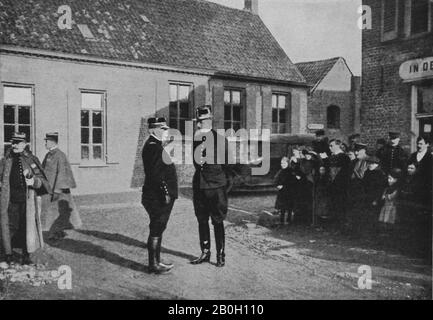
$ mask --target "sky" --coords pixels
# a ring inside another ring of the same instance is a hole
[[[356,11],[361,4],[361,0],[259,0],[259,16],[294,63],[300,62],[325,59],[338,56],[344,57],[355,76],[361,74],[361,32],[357,23],[360,16]],[[244,9],[244,0],[207,0],[220,4],[240,9]]]

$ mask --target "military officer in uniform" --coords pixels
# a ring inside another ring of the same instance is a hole
[[[148,125],[150,136],[143,147],[142,154],[145,176],[145,181],[142,190],[142,203],[144,207],[149,215],[150,221],[149,227],[150,231],[147,244],[148,254],[149,272],[159,274],[169,272],[173,266],[172,264],[163,263],[160,258],[162,235],[167,225],[174,203],[178,196],[178,186],[176,169],[168,154],[164,149],[164,145],[167,140],[169,127],[167,126],[165,118],[148,118]]]
[[[228,209],[228,204],[227,193],[231,187],[232,179],[231,171],[228,162],[227,139],[218,135],[216,131],[212,129],[212,119],[211,106],[208,105],[197,108],[196,113],[196,118],[198,130],[195,135],[193,148],[194,152],[194,159],[195,173],[193,179],[193,201],[195,213],[198,223],[200,247],[201,247],[201,255],[190,263],[195,264],[199,264],[210,261],[211,253],[209,218],[210,218],[214,227],[215,242],[217,255],[217,267],[223,267],[225,264],[225,238],[224,221],[226,217]],[[219,143],[224,141],[224,146]]]
[[[6,256],[6,262],[12,262],[13,252],[14,248],[22,248],[22,264],[32,264],[30,254],[43,247],[44,243],[42,233],[40,214],[41,209],[39,197],[47,193],[51,193],[51,189],[38,158],[31,153],[28,147],[26,133],[17,132],[12,135],[11,147],[6,153],[4,158],[0,160],[0,218],[2,249]]]
[[[75,188],[76,184],[70,164],[65,153],[58,148],[58,132],[46,133],[45,141],[45,145],[48,151],[42,163],[42,166],[52,189],[53,193],[42,197],[42,222],[43,230],[47,232],[49,240],[58,240],[62,238],[66,235],[64,230],[71,229],[77,229],[82,226],[82,222],[77,207],[76,207],[71,193],[71,189]]]
[[[391,172],[393,168],[398,168],[401,170],[405,170],[406,165],[407,161],[407,154],[399,144],[400,142],[400,133],[396,132],[389,132],[389,144],[385,146],[381,159],[382,160],[381,167],[383,171],[387,174]]]

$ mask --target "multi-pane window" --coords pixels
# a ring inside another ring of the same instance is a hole
[[[224,130],[232,129],[236,131],[242,128],[243,122],[243,106],[242,91],[238,90],[226,89],[224,92]]]
[[[184,136],[185,132],[185,122],[190,119],[190,115],[191,103],[190,98],[191,86],[183,84],[170,84],[170,91],[169,114],[169,127],[178,129]]]
[[[104,123],[105,101],[105,93],[95,92],[82,92],[81,95],[81,159],[87,161],[104,161]]]
[[[4,149],[5,153],[10,146],[11,139],[14,132],[24,132],[26,135],[28,143],[32,141],[31,131],[32,133],[32,124],[31,114],[32,104],[32,89],[28,87],[24,87],[4,86],[4,108],[3,112],[4,126]]]
[[[432,114],[433,116],[433,86],[429,85],[431,86],[418,86],[417,89],[417,113],[422,114]]]
[[[416,34],[430,31],[429,30],[429,21],[431,12],[429,8],[430,4],[429,5],[430,0],[418,0],[414,1],[412,0],[411,7],[411,34]]]
[[[272,133],[290,133],[290,117],[291,113],[290,102],[290,94],[272,94]]]
[[[340,129],[340,109],[338,106],[332,105],[327,108],[327,125],[328,129]]]

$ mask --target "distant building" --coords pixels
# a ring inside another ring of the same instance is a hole
[[[429,0],[364,0],[362,4],[370,6],[372,14],[372,29],[363,29],[362,40],[362,96],[361,127],[363,136],[367,136],[371,145],[378,138],[387,137],[388,131],[402,131],[402,142],[408,149],[415,150],[416,137],[421,134],[433,135],[433,14],[433,2]]]
[[[45,154],[44,141],[45,132],[59,131],[60,147],[68,154],[81,194],[124,191],[142,184],[144,174],[141,161],[141,149],[146,137],[146,119],[152,115],[167,116],[170,126],[184,132],[185,121],[193,119],[195,106],[212,103],[214,107],[214,121],[217,128],[273,129],[279,132],[305,133],[307,129],[306,117],[308,88],[304,78],[266,27],[258,15],[257,0],[246,0],[244,10],[234,9],[201,0],[106,0],[84,1],[60,0],[47,1],[39,0],[1,0],[0,5],[0,104],[3,108],[0,118],[0,140],[5,145],[0,150],[0,157],[9,146],[11,134],[16,130],[24,131],[30,136],[31,148],[41,159]],[[59,29],[58,22],[65,13],[65,5],[71,7],[72,21],[71,29]],[[183,170],[179,170],[181,182],[190,182],[190,178]]]
[[[360,78],[353,75],[344,58],[340,57],[323,60],[298,63],[296,65],[307,81],[311,88],[308,100],[308,116],[307,120],[309,131],[313,132],[319,129],[324,129],[327,135],[332,138],[341,138],[345,140],[349,135],[359,131],[360,89]]]

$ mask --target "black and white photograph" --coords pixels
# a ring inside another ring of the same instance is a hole
[[[271,312],[265,301],[317,300],[432,300],[433,62],[433,0],[0,0],[0,143],[0,262],[0,301],[21,300],[156,300],[167,303],[154,310],[162,316],[265,316]]]

